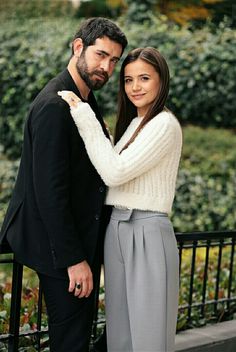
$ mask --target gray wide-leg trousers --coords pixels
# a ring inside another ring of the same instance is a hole
[[[107,229],[105,243],[105,290],[108,352],[173,352],[176,327],[178,304],[178,251],[175,237],[171,223],[166,214],[156,212],[122,209],[114,208],[112,214],[110,222]]]

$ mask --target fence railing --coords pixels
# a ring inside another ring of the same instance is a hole
[[[236,311],[236,257],[235,245],[236,239],[236,231],[223,231],[221,232],[206,232],[186,234],[176,234],[179,248],[180,266],[180,295],[178,325],[179,330],[190,327],[204,325],[209,322],[218,322],[223,320],[232,319],[233,315]]]
[[[236,311],[236,252],[235,248],[236,238],[236,231],[219,231],[215,232],[183,233],[176,234],[179,249],[180,265],[180,291],[179,312],[177,330],[181,330],[195,326],[200,326],[210,322],[217,322],[223,320],[232,319]],[[0,259],[0,264],[12,263],[12,275],[11,302],[9,316],[9,326],[8,333],[2,333],[0,330],[0,352],[5,351],[12,352],[21,351],[19,340],[23,337],[29,338],[30,343],[34,345],[35,351],[43,351],[45,346],[45,338],[42,344],[42,338],[47,332],[47,328],[43,327],[41,322],[42,312],[42,292],[39,285],[37,308],[37,317],[34,329],[26,331],[21,329],[20,323],[22,292],[23,266],[15,261],[13,257],[9,258],[10,249],[3,245],[0,249],[0,257],[8,256],[4,258]],[[104,324],[104,319],[99,319],[96,317],[94,321],[94,337],[96,337],[96,332],[98,324]],[[24,347],[22,351],[28,351]]]

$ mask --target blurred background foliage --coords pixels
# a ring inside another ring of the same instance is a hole
[[[129,41],[129,46],[126,51],[138,46],[153,46],[159,49],[168,61],[171,73],[171,83],[168,107],[172,109],[182,124],[184,135],[184,146],[173,211],[173,220],[176,231],[198,231],[228,229],[236,229],[235,191],[236,187],[236,140],[235,136],[236,124],[236,31],[235,27],[236,9],[232,0],[191,0],[187,1],[151,0],[106,0],[88,1],[66,0],[1,0],[0,5],[0,139],[0,224],[4,215],[14,182],[21,149],[24,123],[30,103],[48,81],[66,67],[70,54],[70,42],[83,17],[104,16],[114,19],[125,32]],[[117,93],[119,66],[109,82],[101,91],[96,92],[98,102],[110,125],[113,129]]]
[[[160,13],[166,15],[168,19],[180,25],[199,25],[209,18],[216,24],[222,21],[223,17],[226,16],[230,18],[233,26],[236,26],[235,9],[234,0],[179,0],[175,1],[169,0],[81,0],[1,0],[0,5],[0,12],[2,17],[23,19],[39,17],[56,17],[60,16],[73,17],[77,17],[104,16],[116,18],[122,15],[134,22],[144,21],[147,11],[155,15]]]

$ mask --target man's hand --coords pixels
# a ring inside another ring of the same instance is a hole
[[[69,292],[73,292],[74,290],[74,295],[79,297],[80,298],[89,296],[93,288],[93,279],[91,270],[87,262],[83,260],[83,262],[77,264],[69,267],[67,268],[69,279]],[[79,283],[81,287],[79,288],[76,287]]]

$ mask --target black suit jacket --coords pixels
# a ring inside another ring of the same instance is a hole
[[[65,276],[67,267],[82,261],[86,259],[90,265],[93,263],[95,252],[98,247],[100,222],[106,189],[103,182],[88,158],[84,144],[70,114],[68,105],[56,93],[60,90],[71,90],[81,96],[69,72],[66,70],[50,81],[33,102],[25,126],[23,148],[18,175],[10,204],[1,230],[0,241],[7,239],[15,255],[17,261],[42,273],[56,277]],[[90,93],[88,102],[94,111],[103,128],[104,132],[107,133],[93,94]]]

